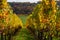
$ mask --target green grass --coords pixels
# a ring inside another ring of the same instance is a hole
[[[34,38],[32,34],[25,28],[24,28],[20,30],[17,35],[13,37],[14,39],[12,40],[34,40]]]
[[[23,25],[25,25],[28,15],[21,15],[19,16],[23,23]]]

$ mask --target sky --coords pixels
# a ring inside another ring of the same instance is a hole
[[[37,3],[37,1],[42,1],[40,0],[6,0],[9,2],[29,2],[33,3],[33,2]],[[58,1],[60,0],[56,0]]]
[[[6,0],[9,2],[32,2],[30,3],[35,2],[40,1],[38,0]]]

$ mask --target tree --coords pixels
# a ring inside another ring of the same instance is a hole
[[[11,7],[7,2],[7,0],[0,0],[0,31],[2,32],[0,32],[2,35],[2,36],[6,35],[5,36],[9,34],[11,37],[11,34],[13,34],[16,28],[17,29],[19,28],[22,27],[22,23],[19,17],[17,17],[16,13],[15,15]],[[3,36],[1,40],[4,39]],[[11,23],[12,23],[12,24],[11,25]],[[6,39],[6,38],[5,37],[5,39]],[[9,40],[10,40],[10,39],[9,38]]]
[[[52,40],[52,37],[55,36],[56,32],[56,14],[57,8],[55,0],[42,0],[41,4],[38,4],[30,16],[29,16],[26,24],[28,28],[36,29],[33,31],[37,32],[35,31],[37,30],[38,35],[40,39],[41,40],[41,39],[44,40]]]

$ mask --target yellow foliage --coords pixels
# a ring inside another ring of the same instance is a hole
[[[20,27],[23,27],[21,19],[15,14],[13,14],[13,11],[9,4],[7,4],[7,0],[0,0],[0,4],[1,2],[0,7],[0,30],[3,30],[4,31],[3,35],[5,35],[6,31],[8,34],[8,30],[7,29],[14,31],[16,29]]]
[[[10,19],[10,23],[8,24],[12,26],[11,27],[19,28],[17,27],[19,26],[23,27],[21,19],[15,14],[13,14],[9,16],[12,17]]]

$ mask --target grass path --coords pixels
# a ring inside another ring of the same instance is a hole
[[[28,16],[29,15],[21,15],[19,16],[22,21],[24,27]]]
[[[35,40],[34,36],[32,35],[30,31],[26,28],[25,29],[25,24],[27,19],[27,15],[21,15],[18,17],[20,17],[23,23],[23,27],[24,26],[21,30],[20,29],[14,37],[13,35],[13,40]]]
[[[24,28],[23,28],[20,30],[19,31],[17,34],[17,36],[16,34],[13,38],[13,40],[35,40],[34,36],[30,33],[28,29]]]

